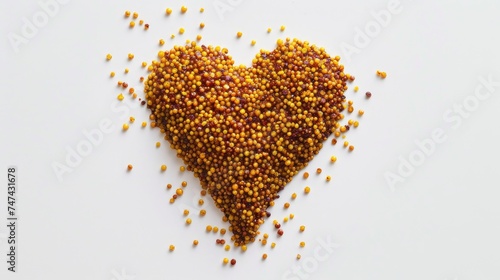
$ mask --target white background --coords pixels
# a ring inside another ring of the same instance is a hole
[[[130,1],[72,1],[58,5],[58,10],[16,50],[9,40],[13,33],[22,36],[23,18],[33,21],[33,16],[43,11],[37,1],[3,1],[0,5],[0,120],[0,163],[3,186],[0,190],[0,279],[7,279],[296,279],[374,279],[479,280],[500,279],[500,216],[498,166],[500,133],[498,129],[500,98],[500,86],[493,87],[489,97],[479,101],[473,94],[482,79],[500,81],[500,42],[498,34],[500,1],[417,1],[401,0],[382,28],[373,16],[388,8],[389,1],[263,1]],[[190,172],[178,172],[181,163],[157,129],[140,129],[140,123],[148,118],[147,110],[133,102],[118,103],[116,81],[125,80],[143,96],[138,77],[146,74],[139,62],[155,60],[160,37],[166,39],[165,50],[201,33],[203,43],[227,47],[237,62],[248,65],[259,48],[272,49],[278,38],[295,37],[322,46],[332,55],[340,55],[347,71],[357,77],[346,93],[357,109],[366,110],[359,127],[348,132],[346,139],[356,147],[353,153],[328,143],[306,169],[312,174],[307,181],[297,177],[286,187],[261,232],[270,232],[269,242],[278,242],[275,249],[255,243],[243,254],[238,250],[225,251],[214,243],[220,235],[204,233],[207,224],[227,227],[221,221],[221,214],[207,196],[204,207],[208,212],[204,218],[197,217],[199,184]],[[4,261],[7,247],[6,210],[6,171],[9,164],[18,166],[18,273],[8,272]],[[87,139],[83,132],[98,129],[101,121],[109,121],[113,127],[81,162],[59,180],[53,169],[53,163],[66,164],[68,149],[75,149]],[[398,166],[418,151],[417,141],[430,137],[435,129],[442,129],[446,136],[411,174],[391,188],[384,176],[389,172],[399,176]],[[125,10],[135,11],[152,26],[147,32],[138,26],[131,30],[123,16]],[[178,187],[183,180],[189,182],[184,196],[172,206],[168,201],[173,191],[164,189],[168,182]],[[278,240],[271,224],[273,218],[281,220],[285,214],[294,213],[296,218],[284,225],[285,235]],[[336,248],[323,259],[315,256],[322,240],[335,242]],[[464,117],[449,111],[465,101],[470,110]],[[125,134],[119,128],[132,114],[137,120]],[[186,228],[181,210],[191,208],[192,225]],[[282,206],[294,191],[299,195],[287,212]],[[223,257],[238,259],[235,267],[222,266]],[[377,68],[388,72],[387,80],[378,79],[375,74]],[[358,34],[367,28],[374,32],[362,42]],[[216,4],[229,3],[230,10],[217,12]],[[184,35],[169,39],[181,26],[187,30]],[[185,15],[178,14],[181,4],[190,8]],[[313,189],[307,197],[301,191],[307,184]],[[173,7],[173,15],[167,18],[164,13],[166,7]],[[369,101],[362,97],[368,89],[374,94]],[[331,154],[339,158],[333,166],[328,162]],[[132,173],[125,172],[128,163],[135,165]],[[176,252],[168,253],[169,244],[176,244]],[[128,52],[136,55],[132,62],[126,61]],[[197,249],[190,246],[193,239],[200,240]],[[160,172],[160,164],[168,165],[168,172]],[[324,170],[320,176],[313,174],[318,166]],[[238,30],[244,34],[240,41],[234,37]],[[206,22],[206,28],[199,32],[198,23]],[[330,183],[324,183],[326,174],[334,177]],[[297,246],[300,240],[308,243],[304,249]],[[265,251],[269,256],[265,263],[260,258]],[[111,61],[105,62],[106,53],[114,55]],[[307,227],[305,232],[297,233],[301,224]],[[114,79],[109,78],[110,70],[118,73]],[[355,84],[361,88],[357,94],[352,89]],[[286,25],[286,32],[279,32],[280,25]],[[256,47],[249,46],[252,39],[257,41]],[[131,68],[129,74],[122,73],[125,67]],[[443,119],[446,113],[455,120]]]

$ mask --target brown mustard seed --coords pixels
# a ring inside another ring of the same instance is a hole
[[[279,192],[320,150],[324,141],[330,136],[343,116],[346,85],[348,78],[343,71],[344,67],[339,63],[340,57],[330,57],[324,49],[296,39],[277,40],[277,47],[271,51],[262,51],[256,55],[250,68],[236,66],[227,49],[218,47],[199,45],[194,42],[158,53],[158,59],[148,66],[149,76],[144,83],[147,105],[151,112],[151,122],[165,134],[165,138],[177,154],[200,181],[202,188],[206,190],[229,223],[235,245],[240,246],[254,241],[259,228],[267,215],[267,208],[274,204]],[[323,70],[314,72],[308,71],[311,67]],[[310,75],[304,75],[307,70]]]

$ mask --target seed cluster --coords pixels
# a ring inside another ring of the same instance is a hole
[[[278,192],[319,152],[323,143],[335,129],[342,116],[344,93],[349,76],[344,73],[338,57],[330,57],[323,49],[295,39],[278,40],[276,49],[270,52],[261,50],[252,61],[252,67],[236,66],[226,48],[198,45],[194,42],[184,46],[176,46],[168,51],[159,51],[159,59],[150,65],[152,70],[145,84],[147,104],[152,113],[150,117],[161,130],[178,155],[200,180],[203,189],[208,191],[215,203],[230,223],[235,245],[242,245],[254,241],[259,228],[266,216],[266,210],[278,196]]]

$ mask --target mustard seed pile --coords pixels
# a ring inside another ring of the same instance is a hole
[[[334,132],[343,116],[346,83],[350,78],[339,61],[340,57],[330,57],[324,49],[296,39],[278,40],[276,49],[270,52],[261,50],[253,60],[252,67],[236,66],[226,48],[198,45],[194,42],[158,53],[158,59],[150,65],[151,72],[146,80],[144,89],[148,107],[151,111],[151,119],[155,126],[159,127],[185,164],[200,180],[202,188],[209,193],[230,224],[229,230],[233,233],[232,239],[237,246],[255,241],[259,227],[270,213],[266,211],[274,199],[279,197],[278,193],[321,149],[324,141]]]

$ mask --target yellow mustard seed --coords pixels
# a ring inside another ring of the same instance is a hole
[[[128,55],[128,59],[131,60],[134,58],[134,54],[130,53]]]
[[[169,202],[171,203],[171,204],[175,202],[175,199],[174,198],[170,198]]]
[[[271,248],[275,248],[276,247],[276,243],[272,242],[274,243],[271,243]]]
[[[356,129],[359,125],[359,122],[358,121],[354,121],[353,125]]]
[[[205,23],[201,22],[199,25],[200,29],[203,29],[205,27]]]
[[[286,28],[283,24],[280,28],[281,33],[282,32],[286,30],[284,29]]]
[[[147,126],[147,122],[144,122],[144,120],[141,124],[142,127],[146,127]]]
[[[124,125],[123,123],[122,129],[125,131],[129,129],[129,125],[130,124],[126,123]]]
[[[253,46],[256,44],[256,40],[252,40],[251,43],[252,47]]]
[[[162,39],[159,40],[159,45],[162,46],[165,44],[165,41]]]
[[[203,13],[204,12],[204,8],[202,6],[199,11],[201,12],[199,13]]]
[[[186,168],[184,167],[186,166],[180,166],[179,170],[180,168],[180,172],[184,172]]]
[[[183,215],[187,216],[188,214],[189,216],[189,211],[190,210],[186,209],[183,211]]]
[[[106,60],[108,60],[108,61],[112,59],[112,55],[111,54],[107,54],[106,56]]]
[[[283,218],[283,222],[286,222],[284,223],[288,222],[289,218],[287,216]]]
[[[223,264],[228,264],[229,263],[229,259],[228,258],[224,258],[223,260]]]
[[[304,189],[304,193],[306,194],[310,193],[310,187],[306,186]]]
[[[230,245],[226,244],[224,248],[225,251],[229,251],[230,249]]]
[[[133,14],[133,18],[135,19],[139,18],[137,17],[139,16],[137,12],[134,12]]]
[[[179,188],[177,190],[176,188],[176,193],[179,197],[180,196],[183,194],[183,190]]]
[[[305,247],[305,242],[301,241],[303,242],[300,242],[300,245],[299,243],[300,247]]]
[[[304,172],[303,177],[305,179],[307,179],[309,177],[309,173],[308,172]]]
[[[212,226],[208,225],[206,227],[206,231],[209,232],[213,231],[212,230]]]
[[[206,214],[206,210],[202,209],[201,211],[200,209],[199,215],[201,216],[205,216]]]
[[[127,73],[129,73],[129,68],[125,68],[124,72]]]
[[[134,123],[135,122],[135,118],[132,116],[129,117],[129,122],[132,123]]]
[[[317,168],[316,172],[317,174],[321,174],[322,170],[321,168]]]
[[[174,245],[170,245],[169,247],[169,251],[174,251],[175,250],[175,246]]]
[[[204,200],[203,199],[199,199],[198,203],[199,205],[203,205],[204,204]]]
[[[131,28],[133,28],[135,26],[135,22],[134,21],[130,21],[129,26]]]
[[[284,205],[285,210],[286,209],[290,207],[290,203],[286,202]]]
[[[158,148],[162,145],[161,144],[160,142],[156,142],[155,146]]]
[[[183,13],[183,14],[187,12],[188,8],[184,6],[182,6],[181,9],[181,13]]]
[[[352,145],[350,145],[348,149],[350,150],[348,151],[353,151],[354,150],[354,146]]]
[[[147,61],[146,63],[145,61],[141,63],[141,65],[144,69],[147,65]]]
[[[197,35],[196,40],[199,41],[203,38],[202,37],[201,35]]]
[[[336,162],[337,158],[336,156],[331,156],[330,160],[332,164],[333,163]]]
[[[299,228],[300,232],[303,232],[305,230],[305,226],[303,225],[302,224]]]
[[[190,225],[192,222],[191,218],[187,218],[186,220],[186,224]]]
[[[187,186],[187,182],[186,181],[182,181],[181,185],[182,187],[186,187]]]
[[[269,236],[266,232],[263,236],[264,239],[267,239]]]
[[[133,165],[132,164],[128,164],[127,168],[128,170],[132,170],[133,169]]]
[[[180,34],[184,34],[185,30],[185,29],[181,27],[178,32]]]
[[[236,38],[241,38],[243,34],[243,33],[239,31],[240,32],[237,32],[236,36],[238,37]]]
[[[165,165],[161,165],[161,171],[166,171],[167,170],[167,166]]]
[[[267,31],[267,33],[271,33],[272,29],[270,28],[268,28]]]
[[[296,257],[297,260],[301,258],[301,255],[299,254],[297,254]]]
[[[359,89],[359,87],[357,86],[354,87],[354,92],[357,92]]]
[[[167,184],[167,187],[166,185],[167,189],[171,189],[172,188],[172,184]]]
[[[349,145],[349,142],[348,141],[344,141],[344,142],[343,146],[346,147],[350,146]]]
[[[327,175],[329,176],[326,176],[326,180],[328,183],[331,179],[331,176]]]
[[[296,199],[297,195],[296,193],[292,193],[291,197],[292,199]]]
[[[293,219],[294,218],[294,214],[292,212],[289,216],[290,219]]]
[[[218,232],[218,228],[219,227],[215,226],[212,228],[212,232],[215,233],[217,233]]]
[[[143,20],[139,20],[139,25],[143,25],[144,21]]]
[[[196,246],[200,243],[199,242],[198,240],[193,240],[193,245]]]
[[[131,14],[131,12],[127,10],[128,11],[125,11],[124,15],[125,17],[129,17]]]
[[[168,16],[169,15],[172,13],[172,9],[171,8],[167,8],[165,12]]]
[[[247,249],[247,246],[246,245],[242,245],[241,248],[241,249],[244,253]]]
[[[110,77],[114,77],[115,76],[115,72],[110,72]]]
[[[358,113],[359,116],[361,116],[365,113],[364,112],[363,110],[359,110]]]
[[[263,239],[261,242],[261,243],[264,247],[267,243],[267,239]]]
[[[125,98],[124,97],[122,93],[120,93],[117,97],[118,100],[121,101]]]
[[[220,234],[223,235],[226,233],[226,229],[225,228],[221,228],[220,230]]]
[[[171,34],[170,38],[173,39],[175,38],[175,34]]]
[[[267,259],[268,256],[265,252],[262,256],[263,261],[264,260]]]

